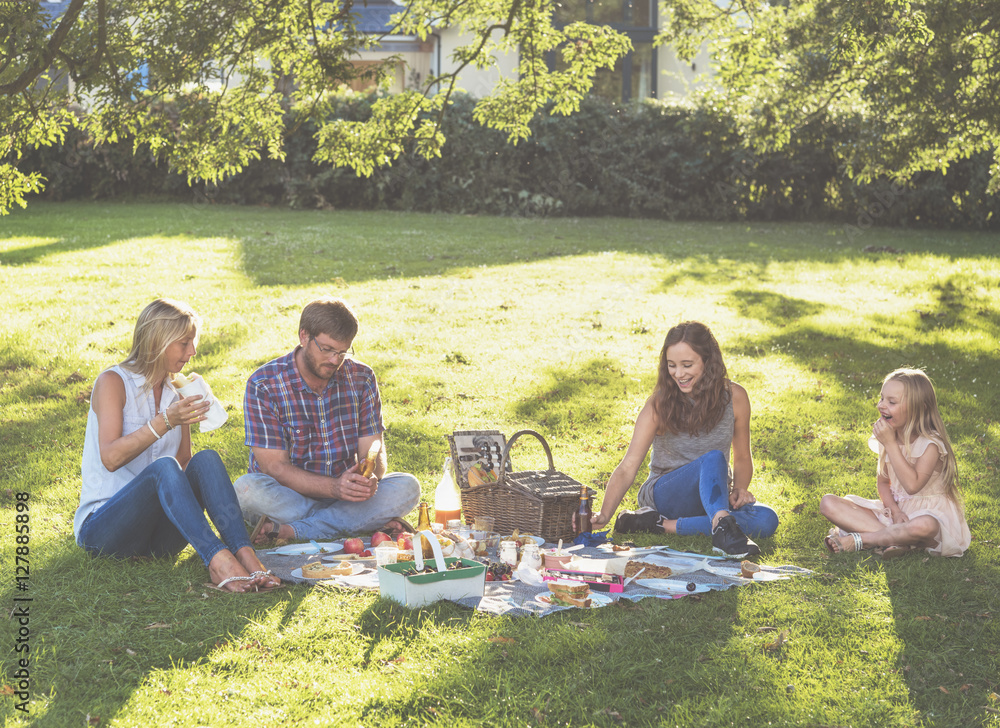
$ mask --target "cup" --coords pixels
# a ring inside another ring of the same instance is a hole
[[[484,516],[476,516],[474,520],[474,529],[478,531],[493,531],[494,521],[494,517]]]
[[[387,564],[392,564],[397,562],[398,550],[397,546],[392,544],[381,544],[373,549],[375,556],[377,566],[383,566]]]
[[[449,519],[446,524],[446,529],[454,533],[460,529],[462,525],[462,521],[459,519]]]

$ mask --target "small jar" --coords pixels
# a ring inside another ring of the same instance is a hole
[[[542,565],[542,560],[538,545],[535,543],[526,543],[523,547],[520,565],[526,566],[534,570],[539,570]]]
[[[508,564],[513,567],[516,567],[518,562],[518,545],[516,541],[504,541],[500,543],[499,558],[501,562]]]

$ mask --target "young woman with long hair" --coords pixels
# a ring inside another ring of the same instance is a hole
[[[136,324],[131,351],[124,361],[100,373],[93,388],[83,450],[81,501],[73,522],[77,543],[90,554],[126,558],[134,556],[175,556],[190,543],[207,566],[213,583],[219,589],[235,592],[274,589],[281,582],[263,567],[252,548],[230,478],[218,454],[212,450],[191,453],[190,425],[204,420],[209,406],[200,396],[182,397],[170,383],[170,375],[180,372],[196,352],[200,319],[188,305],[167,299],[158,299],[143,309]],[[204,514],[205,509],[222,536],[217,537]]]
[[[609,479],[601,511],[591,519],[595,528],[608,523],[632,484],[648,451],[652,448],[649,476],[638,491],[639,511],[622,511],[615,523],[615,533],[639,532],[711,535],[714,550],[736,557],[759,554],[759,548],[749,537],[772,536],[779,522],[772,508],[758,503],[748,488],[753,475],[750,430],[750,402],[745,388],[729,380],[719,345],[708,327],[692,320],[670,328],[661,350],[657,386],[640,412],[626,454]]]

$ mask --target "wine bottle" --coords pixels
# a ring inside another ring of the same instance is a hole
[[[419,505],[419,512],[418,523],[416,529],[419,532],[432,530],[429,512],[429,506],[427,502],[421,502]],[[427,537],[420,535],[420,546],[425,559],[433,557],[433,551]],[[416,542],[413,547],[416,548]]]
[[[576,516],[576,534],[592,531],[591,522],[592,512],[588,487],[582,484],[581,488],[580,501]]]
[[[452,476],[452,457],[446,457],[444,465],[442,478],[435,491],[435,513],[434,518],[435,522],[445,525],[451,520],[460,518],[461,504],[461,495],[459,489]]]

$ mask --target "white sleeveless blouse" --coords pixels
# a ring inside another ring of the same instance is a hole
[[[157,459],[161,457],[175,457],[179,450],[181,439],[181,427],[175,427],[130,461],[113,472],[106,469],[100,457],[97,416],[91,404],[88,414],[81,468],[82,486],[80,504],[74,517],[74,534],[78,541],[80,528],[89,514],[95,511]],[[159,410],[155,407],[153,391],[142,392],[145,377],[116,365],[105,371],[114,371],[124,382],[126,399],[123,411],[122,437],[144,427],[158,412],[166,409],[179,398],[172,386],[163,386]]]

